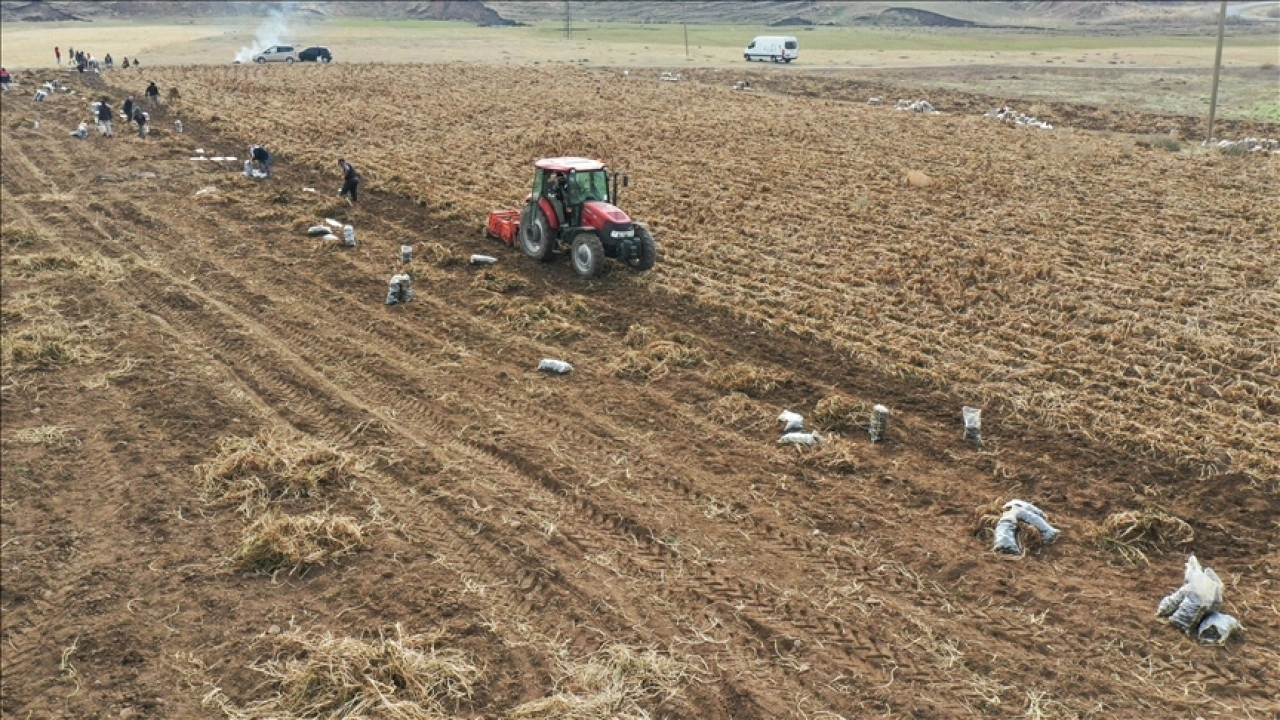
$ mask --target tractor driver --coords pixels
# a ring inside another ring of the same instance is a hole
[[[568,191],[568,181],[564,173],[557,171],[552,177],[547,194],[558,216],[557,220],[563,224],[567,221],[569,208]]]
[[[578,196],[575,173],[572,169],[567,177],[562,175],[561,188],[562,198],[565,205],[565,209],[566,221],[571,225],[576,225],[580,223],[579,213],[581,200]]]

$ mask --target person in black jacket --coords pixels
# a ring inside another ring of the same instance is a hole
[[[274,159],[270,152],[260,145],[254,145],[249,147],[250,158],[267,177],[271,176]]]
[[[123,104],[122,109],[123,114],[127,122],[132,120],[134,106],[135,104],[133,99],[130,95]]]
[[[105,135],[109,138],[114,138],[112,123],[113,117],[111,108],[106,97],[102,97],[97,110],[97,122],[100,133]]]
[[[349,205],[357,202],[358,186],[360,178],[358,173],[354,167],[343,158],[339,158],[338,163],[343,173],[343,177],[344,183],[339,193],[339,196],[347,196]]]
[[[156,85],[152,80],[146,89],[145,93],[151,107],[154,108],[159,105],[159,97],[160,93]]]

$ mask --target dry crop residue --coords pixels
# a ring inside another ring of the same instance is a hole
[[[4,285],[3,712],[6,716],[304,717],[349,707],[463,717],[801,718],[830,716],[1101,717],[1264,714],[1274,708],[1280,622],[1273,611],[1276,491],[1274,275],[1275,161],[1142,151],[1085,135],[1045,136],[967,118],[902,117],[824,101],[750,97],[719,89],[533,68],[329,66],[152,70],[158,85],[182,89],[148,141],[66,138],[88,108],[63,96],[36,108],[6,95],[3,108]],[[622,205],[655,227],[665,256],[651,273],[580,281],[565,264],[538,265],[478,237],[484,213],[524,197],[535,157],[572,152],[597,156],[632,173]],[[1249,629],[1246,643],[1205,651],[1152,619],[1155,601],[1181,577],[1182,549],[1146,548],[1137,566],[1095,541],[1089,529],[1115,513],[1157,505],[1195,528],[1195,551],[1228,580],[1227,606]],[[1048,509],[1063,538],[1020,559],[997,558],[971,530],[974,510],[1016,495]],[[231,153],[253,139],[280,153],[275,180],[262,185],[188,157],[195,146]],[[411,303],[388,309],[381,300],[402,243],[423,242]],[[831,444],[807,449],[775,445],[782,407],[819,419]],[[335,203],[337,154],[353,159],[367,181],[357,209]],[[324,216],[356,224],[361,245],[345,250],[304,233]],[[894,408],[887,442],[874,446],[850,415],[881,402]],[[285,543],[245,571],[245,543],[265,517]],[[984,449],[963,443],[958,407],[984,405]],[[449,260],[477,251],[498,255],[501,267],[483,271]],[[573,374],[549,378],[533,370],[543,356],[572,361]],[[902,183],[911,169],[939,180],[919,191]]]

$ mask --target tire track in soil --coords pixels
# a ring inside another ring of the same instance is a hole
[[[324,389],[324,379],[296,361],[298,356],[280,351],[279,339],[263,342],[270,334],[244,314],[246,309],[234,310],[204,292],[190,287],[182,278],[154,270],[140,270],[121,284],[154,321],[164,322],[164,326],[187,325],[188,335],[202,337],[194,344],[207,349],[255,395],[272,408],[288,407],[280,416],[300,430],[333,441],[349,434],[349,408],[364,411],[361,421],[381,420],[412,444],[420,444],[416,434],[400,427],[398,419],[378,413],[333,385],[322,396],[340,396],[344,406],[326,405],[315,399],[316,391]],[[469,558],[473,564],[459,571],[459,577],[514,578],[507,586],[508,608],[494,613],[500,618],[513,609],[526,618],[539,614],[539,609],[569,605],[572,599],[592,597],[585,587],[572,585],[555,567],[526,552],[518,558],[491,545],[502,545],[502,531],[466,512],[465,504],[443,509],[426,502],[403,516],[423,519],[414,523],[414,534],[431,537],[431,546],[454,558]],[[430,422],[428,436],[445,436],[444,425],[428,420],[419,403],[382,388],[372,396],[379,405],[419,416],[419,422]],[[164,299],[174,286],[188,288],[204,309],[200,323],[212,326],[211,330],[186,324],[187,318],[174,316],[186,310],[172,307]],[[483,450],[452,442],[449,447],[467,460],[486,464],[489,471],[519,472],[498,458],[486,455]],[[335,361],[333,352],[290,329],[278,336],[316,356]],[[116,243],[111,233],[84,215],[82,219],[101,233],[107,243],[96,246],[99,250]],[[613,623],[615,630],[627,630],[630,626],[623,618]],[[490,546],[475,544],[476,537],[488,538]],[[316,387],[298,380],[299,375],[316,381]],[[609,607],[608,603],[592,602],[590,608]],[[455,527],[463,517],[471,527]],[[272,356],[281,362],[267,362]]]
[[[516,460],[520,460],[519,456],[514,456],[514,459],[509,459],[509,464],[514,465]],[[490,454],[493,454],[493,450],[496,448],[490,447],[489,450]],[[527,484],[530,479],[521,477]],[[383,334],[379,333],[377,334],[380,336]],[[755,519],[753,515],[752,517],[753,521]],[[463,323],[464,326],[467,323]],[[545,487],[545,483],[541,483],[544,485]],[[743,591],[740,588],[739,591]],[[549,489],[554,489],[552,488],[546,488]],[[677,322],[673,324],[678,324]],[[793,540],[796,538],[792,538]],[[465,315],[464,318],[465,320]],[[483,449],[485,448],[480,448]]]
[[[763,641],[778,637],[786,637],[796,634],[770,630],[762,617],[777,623],[776,612],[760,599],[761,584],[757,582],[752,587],[743,581],[727,582],[710,578],[706,582],[711,592],[704,592],[700,600],[713,602],[716,595],[730,594],[726,605],[738,608],[739,614],[744,605],[757,610],[757,618],[747,620],[749,627]],[[380,395],[374,398],[381,404],[396,402],[395,408],[403,413],[412,412],[429,425],[433,435],[438,435],[444,428],[438,419],[425,419],[423,406],[412,399],[406,402],[397,390],[391,395]],[[611,524],[615,530],[635,528],[638,524],[634,519],[601,510],[588,500],[577,498],[577,505],[599,523]],[[328,344],[317,345],[301,334],[292,331],[287,338],[291,347],[304,346],[308,357],[322,357],[328,350]],[[546,488],[561,496],[570,496],[562,483],[550,479],[543,469],[523,467],[525,474],[534,474]],[[799,558],[807,557],[812,544],[793,541],[779,546]],[[873,645],[864,645],[857,657],[892,662],[891,658],[881,652]],[[651,540],[658,535],[649,529],[644,532],[630,532],[631,537],[648,538],[653,552],[664,556],[666,547]],[[838,632],[846,645],[848,641],[848,633],[842,622],[828,626],[828,632]],[[801,620],[793,621],[797,627],[812,632],[819,631],[819,625]],[[589,543],[579,536],[578,544],[587,546],[589,550],[601,551],[605,545]],[[524,462],[521,458],[510,456],[508,470],[515,471],[514,465]],[[344,354],[331,352],[327,358],[332,363],[339,363]],[[835,638],[817,638],[818,647],[835,643]],[[246,296],[242,288],[233,288],[230,294],[234,297]],[[771,541],[782,537],[770,528],[767,535]],[[653,564],[640,570],[651,576],[655,574]],[[939,603],[925,600],[924,605],[935,606]],[[402,361],[397,370],[404,371],[407,367]],[[896,583],[895,590],[902,591],[901,583]],[[498,448],[490,447],[491,456]],[[846,657],[855,657],[845,650]],[[388,360],[384,353],[380,360]],[[381,368],[386,362],[376,365]]]
[[[773,615],[773,612],[763,612],[771,609],[759,601],[759,585],[757,584],[753,595],[751,588],[747,588],[745,584],[740,584],[736,593],[733,597],[737,605],[741,605],[745,601],[754,601],[754,604],[760,609],[761,613],[766,616]],[[917,598],[916,602],[925,606],[936,607],[946,601],[938,601],[931,598],[924,599],[922,603],[920,598]],[[902,586],[901,581],[897,581],[898,576],[890,573],[889,577],[896,581],[895,590],[902,591]],[[548,489],[564,494],[565,488],[559,484],[548,487]],[[804,551],[799,549],[801,544],[793,541],[792,545],[786,546],[790,549],[796,549],[803,557]],[[623,521],[626,527],[630,527],[634,523]],[[621,522],[615,516],[611,516],[615,518],[611,521],[615,523]],[[437,419],[435,422],[435,428],[439,428],[440,424]],[[657,536],[651,531],[648,533],[651,538]],[[1015,643],[1017,638],[1011,637],[1010,642]],[[810,543],[804,543],[805,549],[808,549]],[[986,638],[985,644],[990,644],[990,638]],[[755,628],[764,627],[760,624],[756,624]],[[598,508],[593,508],[592,511],[598,513]],[[786,635],[783,633],[775,633],[775,635]],[[659,553],[663,547],[659,544]],[[310,349],[317,349],[316,345]],[[608,513],[604,517],[611,517]],[[1025,643],[1019,645],[1021,648]],[[800,627],[805,627],[802,623]],[[416,409],[421,410],[420,406]],[[378,328],[378,325],[373,326]]]
[[[972,618],[957,618],[954,624],[970,622],[975,625],[989,625],[991,620],[986,613],[972,608],[956,610],[955,605],[965,605],[948,598],[947,590],[932,582],[932,593],[925,595],[921,579],[917,576],[911,579],[917,586],[911,593],[916,603],[927,607],[941,608],[953,615],[972,615],[981,623],[972,623]],[[1005,645],[1016,646],[1016,649],[1035,649],[1040,642],[1033,637],[1037,631],[1028,630],[1022,633],[1000,633],[998,639],[1003,640]],[[790,538],[785,547],[807,558],[806,551],[812,549],[812,543],[801,535]],[[993,643],[991,635],[978,631],[963,633],[969,640],[972,647],[990,648]],[[1100,669],[1094,677],[1102,682],[1124,667],[1109,662],[1109,667]],[[996,608],[1003,611],[1001,620],[1007,622],[1012,619],[1024,620],[1005,608]],[[939,459],[953,459],[942,451],[923,454],[935,461]],[[897,573],[890,573],[890,577],[897,581],[894,589],[902,592],[904,587]],[[1079,622],[1088,622],[1088,618],[1080,617]],[[1018,675],[1010,674],[1011,679],[1018,679]],[[1153,664],[1161,667],[1161,662],[1157,660]],[[1233,674],[1226,668],[1228,678]],[[878,614],[883,614],[883,610],[877,610]]]
[[[367,340],[349,331],[343,333],[351,347],[317,341],[286,323],[262,326],[244,321],[253,306],[230,309],[236,298],[252,298],[231,274],[204,275],[226,288],[223,296],[232,301],[227,307],[202,290],[194,294],[203,304],[247,325],[243,330],[213,321],[207,312],[201,321],[215,325],[215,340],[240,353],[221,359],[225,365],[249,365],[250,386],[274,405],[286,402],[300,428],[336,440],[346,429],[335,419],[326,424],[324,411],[309,399],[312,387],[294,382],[273,382],[263,363],[243,361],[250,352],[247,337],[273,337],[273,350],[280,355],[280,344],[313,361],[322,359],[331,367],[353,368],[345,358],[358,354],[359,347],[368,347]],[[671,552],[653,540],[659,534],[642,528],[634,519],[601,510],[583,497],[567,503],[568,490],[539,467],[529,467],[527,461],[490,446],[478,446],[446,441],[455,454],[496,474],[528,481],[522,473],[535,472],[536,483],[549,490],[559,502],[545,510],[561,517],[569,509],[599,527],[597,532],[561,530],[588,554],[601,555],[621,542],[640,538],[644,554],[626,556],[641,577],[657,577],[666,565],[660,559]],[[407,438],[448,436],[444,423],[422,404],[371,372],[361,374],[362,404],[348,397],[344,401],[397,428],[412,418],[413,428],[399,432]],[[680,599],[692,611],[715,604],[733,608],[739,616],[747,606],[757,612],[747,622],[749,630],[763,642],[798,634],[769,629],[773,610],[760,599],[760,584],[750,587],[746,581],[696,578],[703,588],[673,588],[663,594],[669,599]],[[490,576],[521,578],[516,590],[518,598],[539,587],[541,577],[560,578],[558,571],[542,566],[532,571],[509,565]],[[481,534],[496,540],[502,532],[469,513],[469,524],[485,528]],[[162,297],[167,290],[158,286],[169,278],[162,275],[154,287],[141,291],[144,297]],[[862,657],[880,658],[884,655],[868,645],[860,655],[844,652],[849,661]],[[395,367],[385,371],[396,377],[410,368],[402,358],[395,358]],[[375,360],[363,360],[384,369],[390,360],[385,352]],[[462,547],[457,543],[443,543],[458,553],[475,551],[473,546]],[[571,595],[590,596],[582,587],[569,589]],[[367,403],[393,411],[379,416]],[[468,535],[466,529],[454,534],[461,543]],[[441,516],[426,526],[436,527],[446,521]],[[526,603],[525,614],[538,605]],[[291,377],[302,371],[294,365]],[[525,492],[526,501],[538,497]],[[686,594],[697,599],[692,605]],[[579,558],[567,557],[566,563]]]
[[[237,374],[255,394],[266,399],[271,407],[289,407],[295,427],[335,439],[343,434],[343,426],[336,420],[327,422],[323,411],[302,399],[311,395],[313,387],[292,381],[293,372],[283,381],[261,364],[251,361],[247,339],[253,335],[256,328],[245,329],[217,323],[213,339],[219,345],[235,354],[229,355],[215,351],[225,368],[242,367],[248,370]],[[174,279],[180,287],[184,282],[176,273],[168,275],[161,273],[153,283],[133,283],[135,297],[156,316],[156,307],[146,301],[152,300],[168,308],[166,299],[174,286],[163,284]],[[636,521],[601,512],[591,504],[579,506],[586,508],[593,520],[602,525],[634,529]],[[729,605],[749,604],[758,606],[764,615],[767,609],[742,585],[729,594]],[[290,341],[306,347],[313,358],[327,351],[294,331],[286,334]],[[143,218],[148,226],[154,225],[154,220],[131,206],[119,206],[115,209],[126,218],[136,221]],[[95,228],[105,239],[114,240],[114,236],[86,213],[79,213],[86,224]],[[611,538],[587,543],[585,537],[577,537],[578,543],[600,552],[611,545]],[[711,604],[717,589],[728,587],[713,581],[701,599],[703,605]],[[425,418],[421,405],[412,400],[408,405],[400,404],[401,408],[415,411]],[[140,257],[156,257],[145,248],[136,245],[133,252]],[[429,420],[433,434],[442,434],[443,427],[438,420]],[[246,311],[243,307],[238,315],[219,306],[220,311],[242,321]],[[663,545],[651,544],[650,552],[661,556],[667,550]],[[234,297],[253,297],[238,287],[231,290]],[[506,460],[506,470],[518,476],[519,472],[511,461]],[[171,317],[166,321],[170,327],[183,321]],[[550,488],[563,493],[565,488],[557,483]],[[758,621],[754,626],[756,634],[764,634]],[[651,575],[658,574],[652,565],[645,570]],[[212,299],[206,295],[201,297],[208,305]],[[491,454],[490,461],[505,462]],[[271,402],[271,398],[283,398],[282,402]],[[544,485],[550,476],[542,473]],[[329,353],[330,362],[335,358]]]

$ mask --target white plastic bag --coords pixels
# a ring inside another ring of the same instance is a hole
[[[1045,512],[1033,504],[1019,499],[1012,499],[1003,505],[1004,512],[995,526],[994,551],[1009,554],[1022,554],[1022,549],[1017,537],[1018,523],[1027,523],[1037,530],[1045,544],[1052,543],[1059,534],[1058,530],[1048,523]]]
[[[962,406],[962,415],[964,426],[964,440],[980,445],[982,444],[981,429],[981,409],[968,406]]]
[[[412,300],[413,296],[412,285],[412,277],[404,273],[400,273],[392,276],[389,283],[388,293],[386,299],[386,305],[392,305],[406,303]]]
[[[1213,570],[1202,568],[1197,558],[1191,554],[1184,567],[1184,583],[1177,591],[1161,600],[1157,610],[1157,615],[1165,619],[1185,634],[1195,637],[1202,622],[1205,618],[1217,613],[1222,604],[1222,582]]]
[[[1224,645],[1235,634],[1241,631],[1240,623],[1236,618],[1228,614],[1220,613],[1213,613],[1205,616],[1196,632],[1196,638],[1199,643],[1207,645]]]
[[[820,442],[820,438],[816,432],[791,432],[783,435],[778,441],[779,444],[790,444],[808,446],[816,445]]]
[[[784,433],[798,432],[804,430],[804,423],[803,416],[790,410],[785,410],[777,417],[778,421],[784,424]]]
[[[573,370],[573,366],[568,362],[556,359],[548,358],[543,358],[538,365],[538,370],[558,374],[567,374]]]

